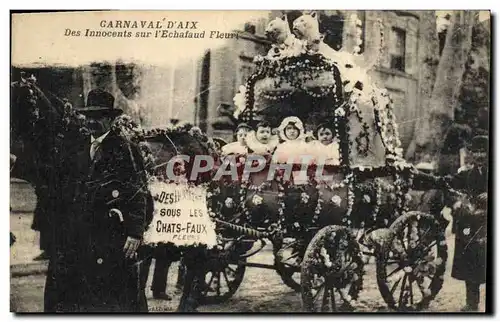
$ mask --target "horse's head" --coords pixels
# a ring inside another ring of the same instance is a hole
[[[72,106],[68,101],[57,97],[49,92],[46,93],[37,85],[35,76],[26,77],[25,73],[21,73],[20,78],[11,84],[11,104],[10,108],[11,116],[10,123],[11,135],[14,140],[23,142],[32,141],[39,143],[41,138],[41,140],[49,138],[63,132],[68,132],[72,130],[80,131],[83,127],[83,116],[79,116],[73,111]]]
[[[37,175],[30,176],[30,181],[40,182],[46,179],[45,168],[58,169],[53,163],[58,160],[66,146],[75,145],[77,139],[84,137],[85,131],[83,116],[79,116],[73,109],[70,103],[47,92],[47,95],[41,90],[33,76],[27,77],[22,72],[20,78],[11,84],[10,123],[11,145],[11,154],[22,157],[25,162],[33,162],[31,167]]]
[[[206,156],[212,158],[216,163],[219,159],[213,142],[198,128],[191,125],[186,125],[167,129],[155,129],[144,132],[143,136],[139,141],[139,145],[145,161],[146,167],[150,169],[152,174],[159,176],[165,176],[167,164],[181,155],[189,157],[189,161],[182,164],[183,170],[185,170],[185,174],[189,179],[193,167],[196,156]],[[206,173],[197,177],[195,182],[207,182],[211,177],[210,172]]]

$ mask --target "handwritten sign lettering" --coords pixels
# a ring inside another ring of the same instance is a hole
[[[163,243],[172,243],[178,246],[190,246],[198,244],[202,244],[211,247],[216,245],[215,225],[208,215],[206,200],[206,189],[202,187],[194,187],[183,184],[156,182],[150,183],[150,190],[155,199],[155,206],[153,219],[151,224],[146,232],[144,239],[146,244]]]

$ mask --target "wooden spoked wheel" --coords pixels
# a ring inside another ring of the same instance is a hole
[[[390,227],[392,232],[377,255],[377,281],[382,296],[390,308],[399,311],[418,311],[426,308],[442,287],[447,258],[447,246],[444,232],[433,216],[413,210],[398,218]]]
[[[295,291],[300,293],[301,287],[300,279],[301,277],[301,265],[304,251],[304,247],[297,240],[291,239],[286,239],[279,243],[275,243],[274,247],[280,249],[275,249],[275,264],[276,270],[284,283]]]
[[[358,244],[347,228],[340,226],[327,226],[318,231],[307,247],[304,257],[301,270],[302,300],[304,310],[310,312],[324,312],[347,311],[353,310],[360,291],[362,287],[363,265]]]
[[[204,304],[219,304],[231,298],[240,286],[243,280],[246,268],[246,258],[241,257],[238,248],[239,244],[233,240],[228,239],[221,242],[218,249],[212,250],[209,254],[207,262],[205,265],[204,282],[201,287],[201,302]]]
[[[201,290],[202,294],[202,302],[205,304],[218,304],[223,302],[232,297],[242,283],[245,271],[246,259],[242,259],[232,260],[220,258],[217,263],[215,259],[212,260],[205,273],[205,283]]]

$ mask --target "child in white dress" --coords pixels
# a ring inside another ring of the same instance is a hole
[[[248,151],[246,140],[247,134],[252,130],[250,126],[245,123],[242,123],[237,126],[236,131],[236,137],[237,141],[227,144],[222,147],[222,156],[233,155],[247,155]]]
[[[248,153],[252,153],[260,155],[268,155],[273,153],[277,146],[279,142],[278,138],[272,134],[272,129],[270,123],[263,121],[258,123],[255,131],[252,131],[247,134],[246,141],[248,148]]]
[[[299,118],[292,116],[284,119],[279,128],[279,134],[282,141],[277,147],[272,159],[279,163],[290,164],[294,164],[294,169],[292,173],[293,177],[293,182],[296,184],[307,183],[307,169],[296,169],[304,164],[309,164],[311,160],[309,156],[308,145],[305,141],[306,137],[306,133],[302,122]]]
[[[301,164],[306,156],[308,155],[306,140],[305,130],[302,122],[299,118],[292,116],[284,119],[279,127],[279,134],[282,141],[277,147],[273,159],[280,163],[286,163]]]
[[[340,165],[340,150],[338,142],[334,136],[332,127],[326,124],[321,124],[316,128],[315,135],[317,140],[313,141],[309,143],[309,149],[310,153],[313,157],[315,163],[320,163],[324,162],[325,165]]]

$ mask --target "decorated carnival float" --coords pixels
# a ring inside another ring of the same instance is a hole
[[[266,32],[273,43],[268,55],[255,57],[256,70],[240,88],[234,99],[236,107],[235,118],[255,128],[247,136],[247,154],[235,149],[234,156],[241,167],[252,154],[264,155],[268,161],[263,170],[237,182],[211,181],[210,211],[226,244],[223,258],[231,258],[237,265],[234,279],[226,279],[227,288],[217,300],[226,298],[236,291],[246,266],[274,268],[287,285],[302,293],[303,307],[305,311],[334,311],[354,309],[363,284],[364,264],[360,244],[365,255],[375,256],[377,280],[381,295],[391,309],[416,310],[425,308],[441,289],[447,256],[447,249],[443,228],[433,216],[410,208],[415,169],[403,159],[393,104],[387,90],[378,87],[368,76],[368,70],[376,60],[363,57],[359,54],[333,50],[322,41],[315,12],[305,14],[294,21],[292,34],[285,16],[271,20]],[[244,260],[255,253],[254,241],[259,241],[262,249],[266,239],[272,241],[276,263],[272,266],[248,264]],[[272,165],[276,163],[293,167],[291,177]],[[330,131],[333,138],[321,141],[321,129]],[[329,180],[317,179],[318,168],[331,176]],[[350,19],[352,29],[359,29],[359,23],[355,16]],[[268,137],[266,133],[265,126],[279,131]],[[295,127],[295,135],[287,136],[288,125]],[[215,272],[207,273],[207,283],[212,284]],[[309,141],[312,132],[317,140]],[[312,157],[304,162],[303,155]]]
[[[143,154],[151,192],[154,198],[154,217],[145,237],[145,244],[170,243],[187,251],[196,247],[207,253],[197,265],[203,268],[202,296],[205,303],[216,303],[230,298],[242,283],[247,266],[275,269],[286,285],[301,293],[304,311],[332,311],[355,310],[363,285],[364,265],[363,255],[375,256],[377,280],[382,297],[392,310],[423,310],[441,289],[447,257],[447,249],[443,227],[435,216],[410,208],[415,170],[403,158],[392,101],[386,90],[378,87],[368,76],[368,71],[377,60],[354,53],[333,50],[322,41],[315,12],[296,18],[291,31],[286,17],[279,17],[270,22],[266,32],[273,44],[267,55],[255,57],[255,70],[235,96],[235,119],[254,129],[248,133],[245,148],[226,151],[227,157],[222,158],[214,141],[194,126],[184,125],[143,131],[127,115],[117,118],[114,129],[139,145]],[[56,175],[40,179],[43,184],[64,180],[64,174],[56,171],[65,168],[64,153],[68,146],[85,136],[84,120],[72,110],[70,104],[47,98],[36,86],[33,79],[23,78],[14,85],[14,103],[31,113],[16,116],[15,129],[32,129],[18,133],[26,148],[31,147],[36,155],[46,155],[46,149],[33,141],[34,133],[53,138],[47,144],[53,153],[44,157]],[[259,252],[270,242],[276,259],[274,265],[247,263],[247,258]],[[262,169],[245,177],[242,171],[253,155],[264,157],[266,162]],[[195,156],[211,156],[213,164],[202,164],[211,170],[192,177]],[[238,180],[218,175],[221,168],[237,167]],[[165,204],[183,199],[184,203],[176,205],[180,212],[167,213]],[[186,223],[186,217],[190,218],[192,234],[175,230]],[[360,34],[358,20],[353,16],[348,22],[356,34]],[[326,179],[317,175],[318,169],[330,177]],[[276,165],[291,167],[291,174]],[[193,158],[175,159],[182,155]],[[303,154],[311,157],[304,161]]]

